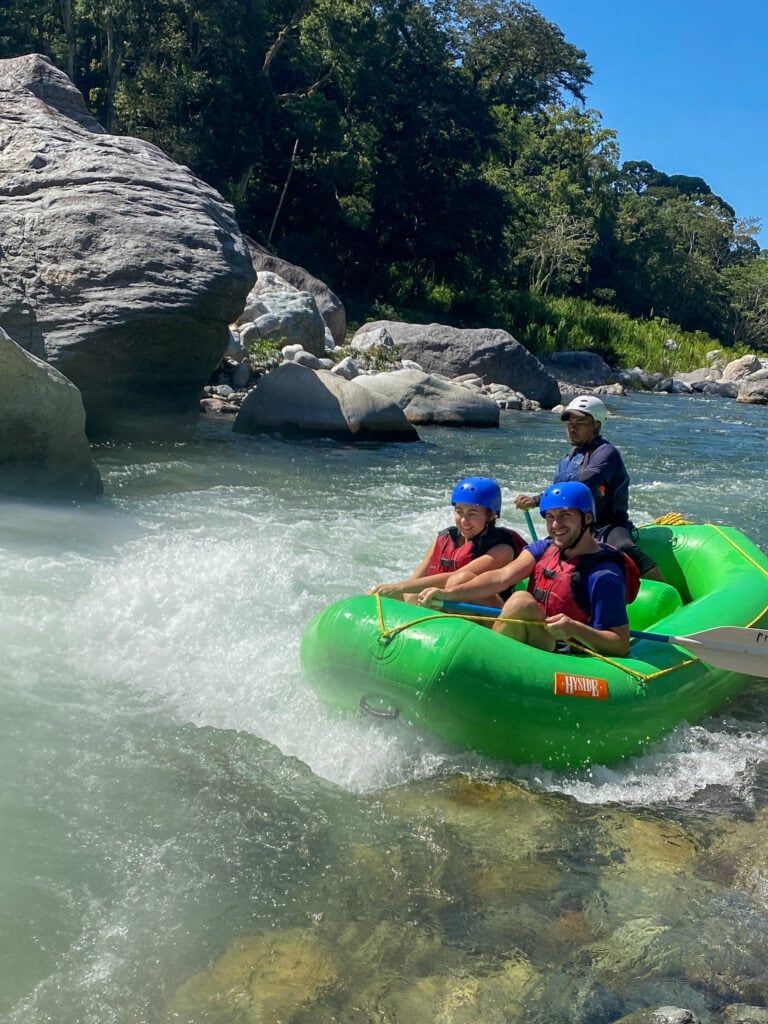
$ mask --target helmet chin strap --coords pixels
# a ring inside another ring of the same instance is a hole
[[[577,547],[585,533],[590,529],[592,524],[587,522],[585,513],[581,511],[582,524],[582,528],[576,540],[570,545],[562,549],[561,550],[561,557],[567,557],[567,551]]]

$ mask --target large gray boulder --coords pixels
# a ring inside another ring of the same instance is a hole
[[[319,358],[324,356],[326,347],[325,336],[326,325],[318,309],[314,296],[309,291],[300,291],[286,283],[283,288],[276,287],[272,281],[266,286],[259,280],[248,295],[245,308],[238,319],[241,339],[246,346],[258,338],[272,338],[278,346],[296,345]],[[255,336],[247,331],[251,324],[255,330]]]
[[[397,403],[410,423],[425,425],[429,424],[446,426],[499,427],[499,405],[493,400],[468,388],[417,370],[403,369],[372,375],[362,375],[354,377],[354,384]]]
[[[102,481],[93,460],[85,432],[85,411],[78,389],[53,367],[21,348],[0,327],[0,407],[2,411],[2,429],[0,433],[0,496],[7,497],[86,499],[102,493]]]
[[[258,272],[271,272],[282,278],[298,290],[311,293],[336,345],[343,345],[346,333],[346,315],[344,306],[336,294],[323,282],[315,277],[302,267],[290,263],[274,255],[250,237],[245,236],[254,268]]]
[[[693,385],[695,391],[699,393],[715,397],[736,398],[738,394],[739,388],[738,382],[724,382],[717,380],[715,381],[704,381]]]
[[[285,362],[262,378],[244,400],[233,426],[235,432],[249,434],[276,432],[288,438],[320,436],[345,441],[419,441],[417,432],[394,401],[356,386],[355,381],[348,381],[326,370],[315,371],[294,362]]]
[[[611,368],[598,353],[585,350],[564,350],[552,354],[544,364],[546,369],[558,379],[589,385],[599,385],[608,383],[613,378],[613,372]]]
[[[612,380],[619,384],[625,388],[638,391],[645,390],[652,390],[655,384],[662,379],[661,374],[652,374],[639,367],[634,368],[617,369],[612,375]]]
[[[3,223],[0,287],[0,324],[28,351],[54,365],[80,389],[86,410],[88,432],[92,439],[186,435],[196,419],[200,391],[228,346],[228,324],[238,316],[255,276],[249,253],[228,205],[218,193],[145,141],[108,135],[87,112],[82,97],[66,76],[43,56],[31,55],[0,61],[0,214]]]
[[[761,369],[740,381],[737,397],[737,401],[741,403],[768,405],[768,369]]]
[[[739,381],[746,377],[759,371],[763,368],[761,361],[756,355],[750,353],[729,362],[724,369],[721,378],[724,382]]]
[[[439,324],[420,325],[389,321],[373,321],[362,326],[352,340],[352,347],[367,345],[366,335],[384,329],[398,347],[402,358],[416,362],[427,372],[453,377],[471,373],[481,377],[485,383],[505,384],[548,409],[560,403],[560,391],[556,381],[536,358],[508,332],[500,329],[461,329]]]
[[[704,367],[695,369],[691,371],[676,371],[673,378],[689,385],[696,390],[697,385],[709,382],[714,382],[718,381],[720,377],[720,373],[710,367]]]
[[[668,377],[661,380],[653,386],[654,393],[681,394],[693,394],[694,390],[692,386],[684,381],[676,377]]]

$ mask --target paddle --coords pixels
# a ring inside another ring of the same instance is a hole
[[[629,631],[633,638],[672,644],[681,647],[701,660],[717,668],[760,677],[768,677],[768,630],[745,627],[722,626],[712,628],[685,636],[679,636],[636,631]],[[501,609],[491,607],[437,599],[431,605],[453,612],[469,616],[498,617]]]
[[[533,541],[536,541],[538,539],[532,518],[529,510],[524,508],[524,515]]]
[[[724,626],[712,628],[685,636],[668,635],[635,631],[631,631],[631,637],[673,644],[683,648],[701,660],[717,668],[758,676],[768,677],[768,630],[743,627]]]

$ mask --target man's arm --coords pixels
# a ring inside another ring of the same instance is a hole
[[[578,622],[565,615],[552,616],[546,620],[551,634],[557,639],[564,640],[572,639],[602,654],[614,656],[624,656],[628,655],[630,638],[626,602],[626,590],[623,574],[617,565],[596,568],[587,578],[587,586],[591,611],[590,624]]]
[[[558,640],[573,640],[601,654],[620,657],[625,656],[629,653],[630,642],[629,624],[614,627],[609,629],[597,629],[587,624],[576,621],[563,614],[559,614],[546,619],[548,632]]]
[[[629,479],[620,454],[616,448],[608,442],[604,442],[588,454],[581,466],[578,476],[578,480],[586,485],[592,493],[598,510],[608,497],[616,488],[616,484],[624,478]]]
[[[507,565],[501,568],[485,572],[466,582],[451,586],[449,581],[444,589],[429,587],[421,591],[418,599],[420,604],[428,604],[430,600],[439,599],[466,602],[476,602],[497,594],[531,575],[536,558],[526,548],[520,555]]]

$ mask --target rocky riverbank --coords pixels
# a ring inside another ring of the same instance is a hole
[[[498,427],[500,410],[561,410],[564,402],[577,393],[622,394],[633,388],[667,396],[701,394],[757,403],[768,402],[768,361],[753,355],[729,361],[721,350],[710,353],[708,367],[670,377],[639,368],[611,368],[596,352],[557,352],[548,362],[541,362],[504,330],[460,329],[439,324],[419,325],[388,321],[365,323],[340,350],[326,325],[324,336],[313,300],[319,289],[301,291],[273,273],[260,271],[241,318],[231,326],[231,349],[200,398],[203,413],[234,418],[234,430],[245,433],[273,432],[312,434],[353,439],[404,440],[407,436],[407,424]]]
[[[42,55],[0,60],[0,127],[6,133],[0,155],[0,202],[4,218],[3,273],[0,283],[0,358],[7,371],[1,384],[8,420],[0,453],[0,496],[54,495],[78,501],[102,491],[89,443],[140,440],[182,440],[192,436],[199,413],[229,417],[238,433],[329,437],[347,441],[413,441],[424,425],[495,428],[502,410],[555,410],[577,390],[613,394],[635,386],[670,395],[702,393],[768,404],[768,360],[752,355],[729,363],[723,352],[713,352],[706,368],[664,379],[641,368],[610,368],[594,352],[557,353],[548,364],[540,361],[505,330],[372,321],[347,338],[345,305],[320,279],[278,258],[240,232],[232,208],[211,188],[142,140],[111,136],[89,115],[83,97],[65,75]]]

